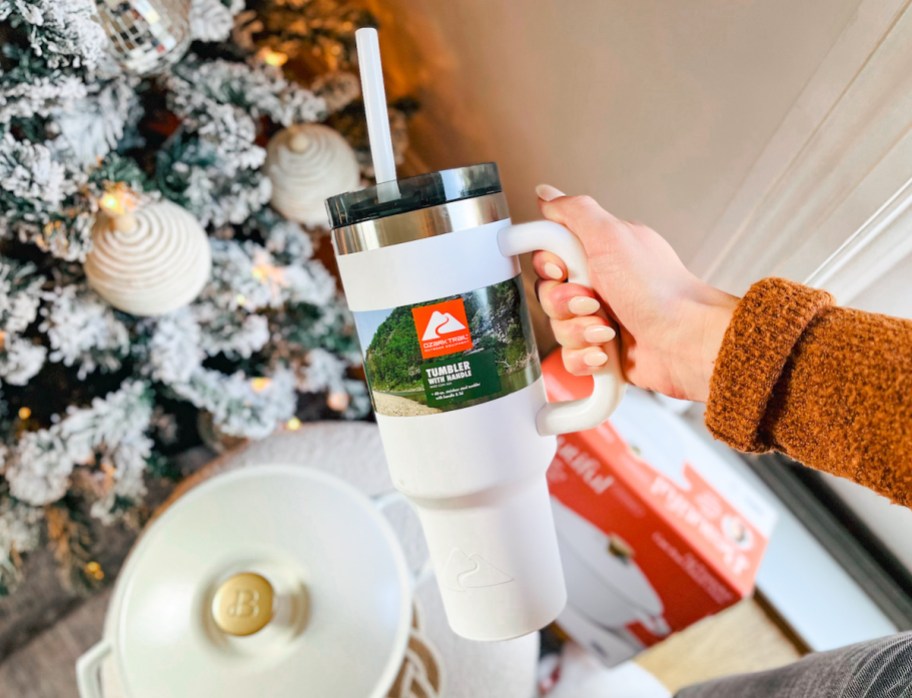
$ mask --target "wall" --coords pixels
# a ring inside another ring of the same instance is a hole
[[[378,15],[390,94],[414,93],[424,104],[411,129],[418,159],[409,163],[413,172],[493,159],[499,162],[515,220],[536,217],[532,187],[543,180],[571,193],[590,193],[619,216],[643,221],[660,231],[695,270],[733,292],[742,292],[753,279],[775,273],[804,281],[894,193],[908,173],[912,143],[907,115],[912,115],[912,23],[903,0],[575,0],[366,0]],[[912,514],[848,482],[834,487],[912,568]],[[861,293],[845,293],[845,300],[867,309],[912,317],[912,259],[895,256],[885,276]],[[853,289],[852,280],[886,265],[859,252],[845,267],[847,275],[825,277],[824,286]],[[886,234],[865,249],[877,258],[892,244]]]
[[[416,150],[431,169],[495,159],[501,167],[515,220],[536,216],[532,187],[543,180],[569,192],[591,193],[620,216],[644,221],[666,235],[685,260],[692,257],[763,147],[855,10],[859,0],[575,0],[561,3],[554,0],[368,0],[381,21],[381,41],[391,94],[415,93],[425,105],[412,130]]]

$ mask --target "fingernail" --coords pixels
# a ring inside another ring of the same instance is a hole
[[[612,340],[615,336],[615,330],[611,327],[599,325],[594,325],[584,329],[583,335],[585,340],[590,343],[597,344],[603,344]]]
[[[597,367],[606,363],[609,357],[602,350],[594,349],[584,353],[583,360],[586,365],[590,367]]]
[[[563,278],[563,272],[561,268],[556,264],[552,262],[548,262],[544,264],[544,272],[549,278],[557,280]]]
[[[553,186],[546,184],[538,184],[535,189],[536,195],[542,200],[547,202],[559,197],[566,196],[563,192]]]
[[[590,315],[598,311],[600,307],[599,302],[594,298],[583,296],[578,296],[571,299],[568,304],[568,307],[571,312],[576,315]]]

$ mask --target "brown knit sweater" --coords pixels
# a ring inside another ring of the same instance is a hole
[[[711,380],[706,422],[713,435],[742,451],[759,452],[778,450],[811,467],[853,480],[905,506],[912,506],[912,322],[835,306],[830,294],[781,279],[771,278],[755,283],[738,305],[724,337]]]

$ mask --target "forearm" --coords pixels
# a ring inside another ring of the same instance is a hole
[[[832,306],[830,295],[778,279],[766,279],[756,284],[739,304],[724,337],[711,380],[706,422],[713,434],[739,450],[759,452],[777,449],[808,466],[854,480],[902,504],[912,505],[912,322]]]
[[[912,681],[912,632],[878,639],[823,653],[813,654],[796,663],[763,672],[727,677],[681,690],[674,698],[770,698],[877,698],[906,695],[905,691]]]

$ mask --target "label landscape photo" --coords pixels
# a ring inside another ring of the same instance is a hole
[[[436,413],[471,406],[506,395],[529,385],[540,376],[540,367],[526,307],[521,280],[518,276],[506,281],[456,296],[397,308],[355,313],[355,320],[364,353],[364,365],[376,413],[392,416],[410,416]]]

